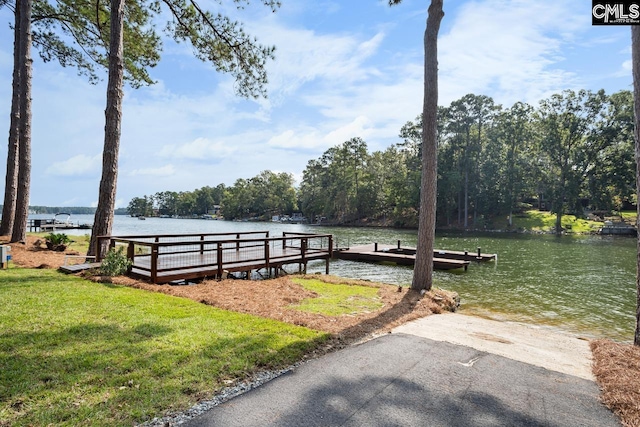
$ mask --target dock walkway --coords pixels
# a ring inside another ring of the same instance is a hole
[[[327,275],[333,251],[333,236],[307,233],[283,233],[283,237],[269,237],[268,231],[257,232],[202,234],[126,236],[102,236],[98,239],[97,260],[103,259],[107,247],[126,246],[126,253],[132,264],[129,274],[134,277],[142,278],[158,284],[182,280],[208,278],[222,278],[232,273],[244,273],[250,277],[252,271],[264,270],[267,276],[278,275],[285,265],[297,263],[299,271],[306,271],[307,262],[325,259]]]
[[[398,242],[397,246],[374,243],[370,244],[357,246],[334,251],[335,258],[355,261],[376,262],[389,262],[401,265],[414,265],[416,257],[416,248],[404,247]],[[485,261],[496,260],[497,254],[482,254],[480,248],[476,253],[465,251],[453,251],[437,249],[434,252],[434,269],[440,270],[467,269],[471,261]]]

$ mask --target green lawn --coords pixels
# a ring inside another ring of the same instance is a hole
[[[123,287],[90,282],[53,271],[14,268],[0,272],[0,425],[54,425],[129,426],[163,414],[167,411],[187,408],[201,398],[224,386],[226,380],[242,378],[255,371],[286,366],[300,359],[303,354],[324,341],[328,335],[316,331],[279,322],[217,309],[185,299]]]
[[[317,296],[313,298],[308,298],[290,307],[297,310],[334,316],[346,314],[355,314],[379,310],[383,305],[381,299],[378,295],[378,289],[373,287],[356,285],[337,284],[333,284],[314,279],[293,278],[292,281],[311,291],[315,292]]]
[[[514,215],[513,227],[517,229],[522,229],[532,231],[550,232],[555,229],[556,214],[552,213],[535,210],[529,210],[522,214]],[[568,232],[579,233],[588,233],[598,231],[604,224],[601,222],[593,221],[577,218],[573,215],[563,215],[561,223],[563,228]]]

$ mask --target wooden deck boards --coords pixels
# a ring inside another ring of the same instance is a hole
[[[380,244],[369,244],[352,247],[344,250],[338,250],[333,253],[335,257],[341,259],[357,261],[380,262],[390,262],[402,265],[415,265],[416,248],[399,248],[396,246]],[[434,250],[434,269],[446,270],[462,268],[466,270],[471,260],[480,261],[488,261],[496,258],[496,254],[481,254],[479,258],[477,253],[467,253],[460,251],[456,251]]]

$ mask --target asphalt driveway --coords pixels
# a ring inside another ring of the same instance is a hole
[[[404,333],[393,333],[313,360],[251,391],[222,404],[183,425],[191,427],[217,426],[232,427],[274,426],[287,427],[318,426],[591,426],[597,427],[620,426],[615,416],[598,401],[599,389],[593,381],[465,346]]]

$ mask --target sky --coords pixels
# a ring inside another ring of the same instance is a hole
[[[138,89],[125,88],[116,207],[126,207],[131,199],[164,191],[191,191],[205,186],[232,185],[238,179],[250,179],[265,170],[292,173],[298,183],[309,160],[319,158],[326,150],[357,136],[366,141],[369,151],[381,151],[398,142],[401,127],[421,113],[423,94],[423,39],[429,0],[407,0],[391,8],[386,0],[283,0],[276,14],[256,0],[242,11],[229,10],[261,44],[276,46],[275,60],[268,62],[268,99],[246,100],[235,95],[233,77],[216,72],[212,66],[194,58],[192,48],[163,37],[162,61],[150,73],[156,84]],[[523,101],[537,107],[539,101],[566,89],[604,90],[609,94],[622,90],[632,90],[630,26],[591,26],[591,2],[580,0],[446,0],[438,41],[439,81],[439,105],[445,106],[467,94],[486,95],[506,108]],[[42,62],[34,50],[33,83],[31,206],[97,206],[101,168],[106,98],[106,70],[100,83],[93,86],[73,69]],[[13,34],[8,25],[14,20],[7,7],[0,9],[0,136],[0,182],[4,183],[11,96]],[[221,6],[212,0],[203,0],[200,5],[216,13]]]

